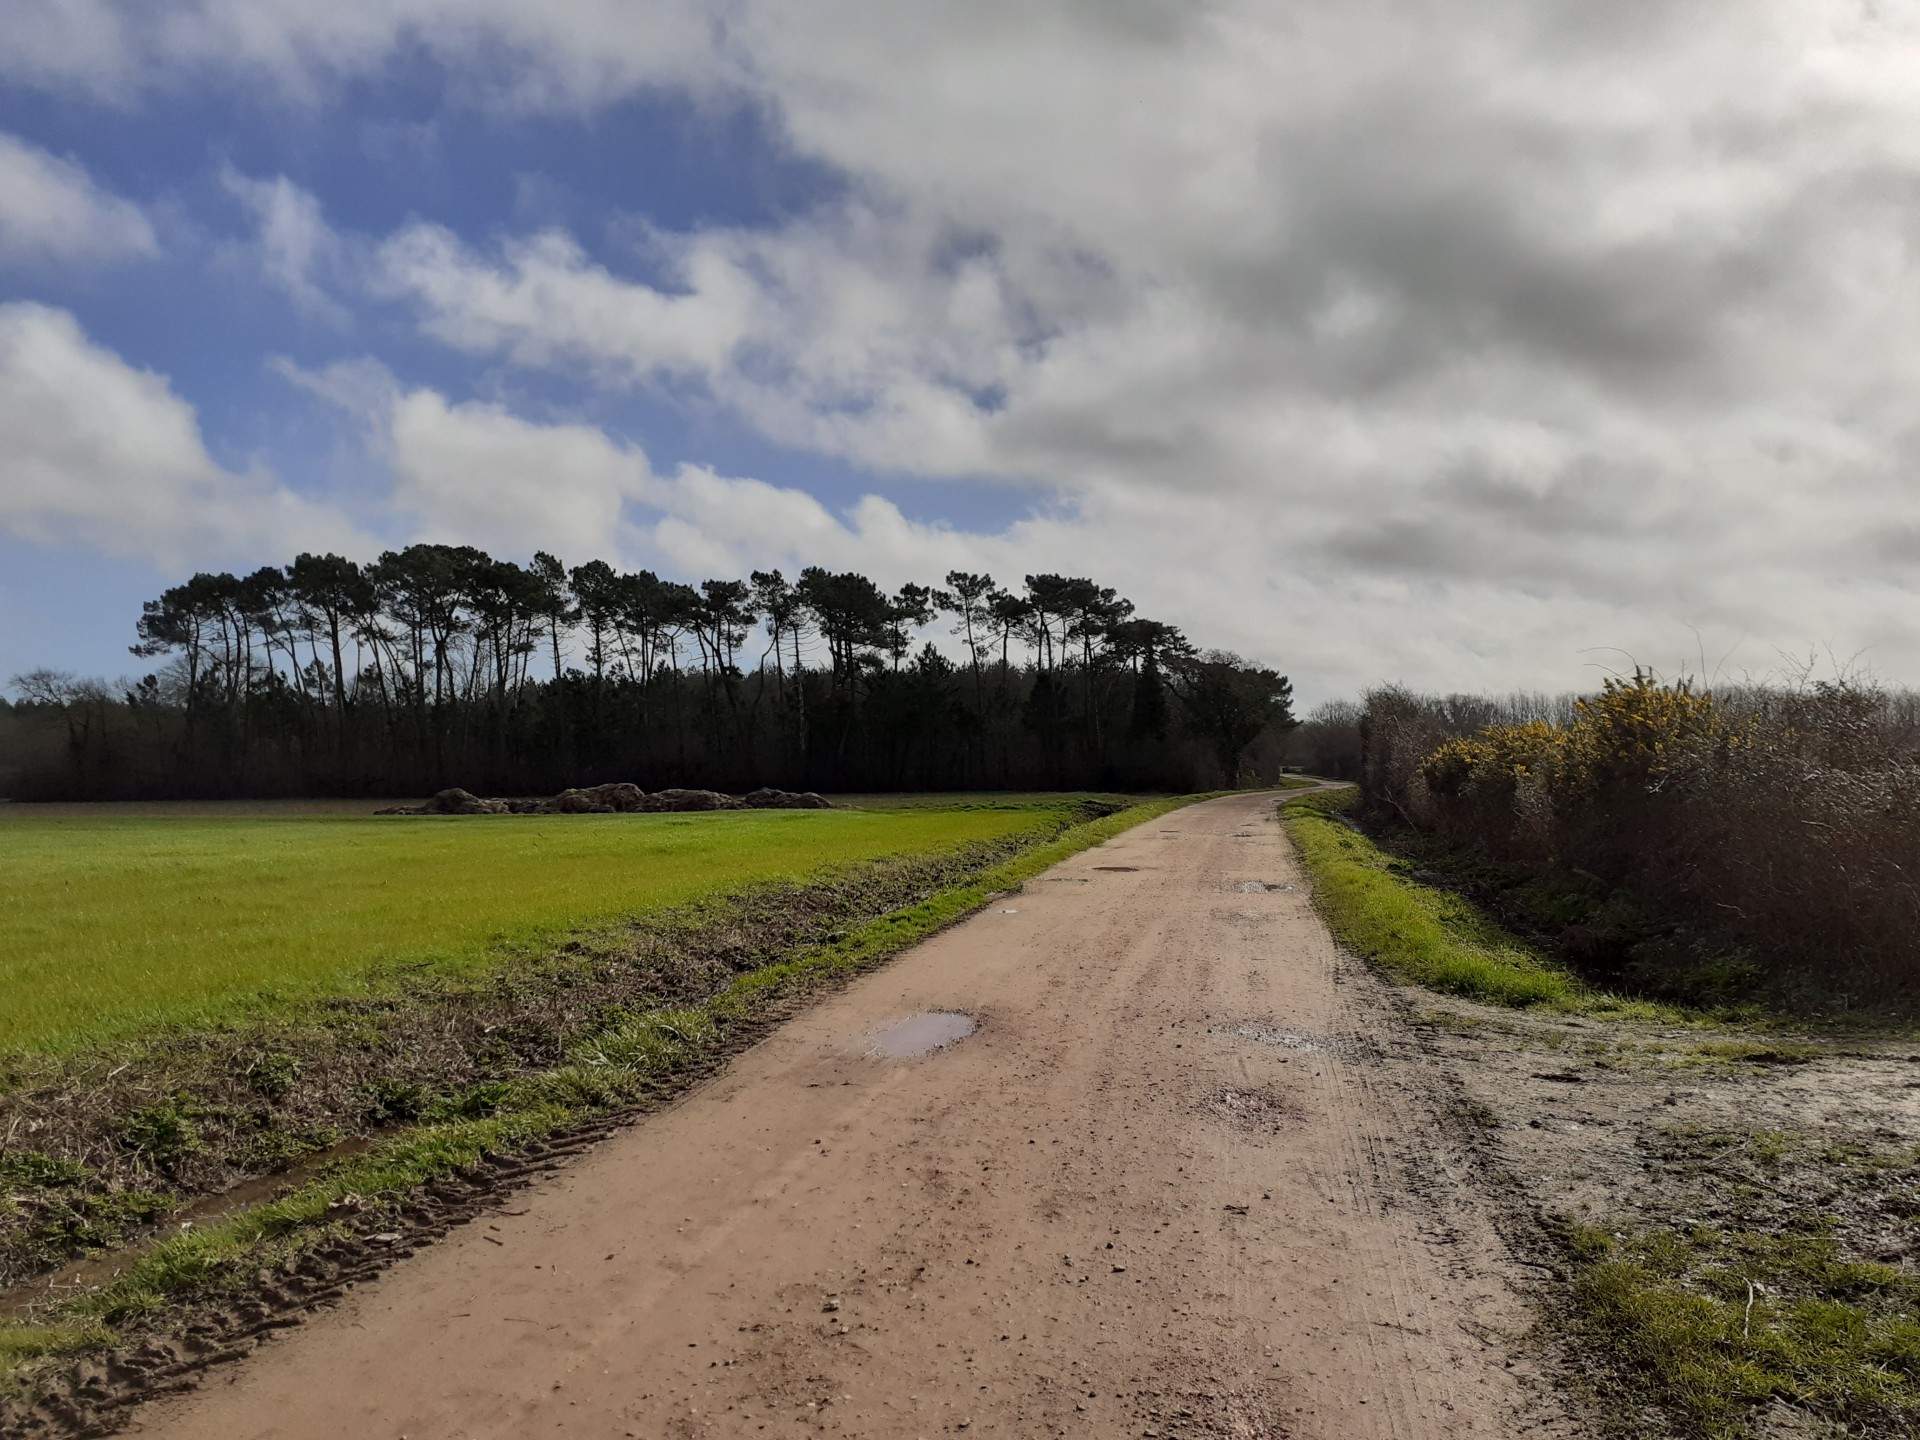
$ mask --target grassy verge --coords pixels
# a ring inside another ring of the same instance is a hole
[[[114,1344],[133,1330],[153,1327],[172,1307],[246,1291],[266,1268],[350,1225],[364,1231],[366,1214],[390,1213],[426,1182],[666,1094],[745,1044],[788,1006],[881,962],[1062,859],[1187,802],[1168,798],[1064,826],[963,874],[948,873],[918,898],[814,942],[753,953],[751,963],[691,1004],[603,1008],[598,1023],[577,1033],[546,1068],[432,1098],[430,1114],[385,1136],[371,1149],[327,1167],[289,1194],[154,1244],[97,1289],[59,1301],[31,1319],[0,1322],[0,1387],[25,1385],[48,1357]],[[702,936],[726,927],[726,915],[709,915]]]
[[[1283,791],[1315,788],[1320,782],[1308,776],[1283,774],[1276,777],[1270,788]]]
[[[1578,979],[1499,927],[1461,896],[1411,879],[1411,867],[1385,852],[1344,818],[1355,799],[1352,790],[1305,797],[1284,807],[1283,820],[1309,874],[1316,904],[1339,941],[1399,979],[1445,993],[1516,1007],[1541,1006],[1567,1011],[1623,1013],[1635,1007],[1582,985]]]

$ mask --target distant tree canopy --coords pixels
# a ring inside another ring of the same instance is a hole
[[[1184,788],[1237,783],[1254,740],[1293,725],[1288,679],[1223,651],[1198,652],[1176,628],[1143,617],[1113,589],[1081,577],[1030,575],[1013,591],[984,574],[950,571],[941,587],[907,583],[891,594],[863,575],[808,566],[792,581],[777,570],[690,585],[594,560],[570,568],[544,552],[523,566],[462,545],[415,544],[362,565],[338,556],[301,554],[289,566],[197,575],[143,605],[133,654],[163,662],[156,673],[119,690],[49,670],[16,677],[7,726],[16,796],[402,795],[454,785],[497,793],[532,793],[612,779],[739,789],[765,784],[817,789]],[[958,662],[924,637],[937,625],[958,641]]]

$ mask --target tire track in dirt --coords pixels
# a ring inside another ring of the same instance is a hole
[[[1499,1337],[1527,1327],[1509,1261],[1479,1197],[1447,1161],[1434,1112],[1449,1079],[1441,1066],[1370,1039],[1396,1015],[1380,984],[1338,952],[1317,916],[1267,797],[1233,797],[1194,806],[1077,857],[787,1024],[719,1076],[432,1247],[187,1396],[148,1407],[136,1428],[167,1440],[318,1440],[322,1437],[714,1436],[1129,1435],[1357,1440],[1570,1433]],[[892,1019],[931,1009],[973,1014],[974,1036],[915,1060],[874,1059],[868,1038]]]

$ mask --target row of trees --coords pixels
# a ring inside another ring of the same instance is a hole
[[[365,564],[311,553],[243,575],[200,573],[144,605],[134,654],[162,662],[154,674],[118,689],[45,670],[21,677],[2,738],[28,759],[9,787],[21,796],[410,794],[452,784],[510,794],[598,781],[835,789],[1186,786],[1237,782],[1253,741],[1292,724],[1287,678],[1222,651],[1199,651],[1174,627],[1143,617],[1113,589],[1081,577],[1029,575],[1017,591],[967,571],[888,592],[863,575],[809,567],[792,581],[776,569],[691,585],[594,561],[569,568],[543,552],[525,566],[470,548],[419,543]]]

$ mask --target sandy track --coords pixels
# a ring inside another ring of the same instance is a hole
[[[1368,1038],[1394,1019],[1377,983],[1340,956],[1314,912],[1268,797],[1234,797],[1180,810],[1080,856],[793,1021],[672,1109],[646,1119],[184,1399],[148,1409],[135,1429],[172,1440],[801,1435],[1452,1437],[1559,1433],[1510,1363],[1507,1339],[1525,1327],[1505,1256],[1433,1115],[1438,1068],[1388,1054]],[[881,1060],[868,1052],[876,1028],[936,1008],[976,1015],[977,1034],[917,1060]]]

